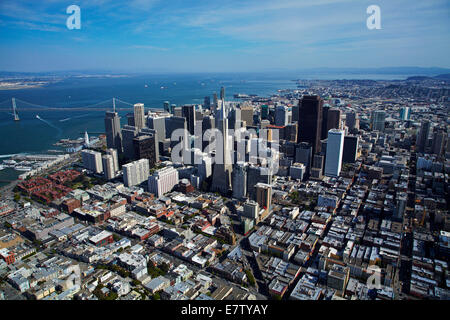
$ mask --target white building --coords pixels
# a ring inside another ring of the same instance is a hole
[[[338,129],[332,129],[328,131],[328,137],[326,153],[326,157],[325,170],[324,174],[327,176],[335,177],[339,176],[341,170],[342,164],[343,147],[344,143],[344,137],[345,133],[344,130]]]
[[[164,194],[172,190],[175,185],[179,183],[179,177],[178,172],[175,168],[171,167],[166,167],[156,172],[151,176],[149,177],[148,182],[148,186],[149,192],[155,194],[155,196],[159,198]]]
[[[114,162],[113,157],[110,155],[103,155],[102,158],[102,162],[104,174],[105,179],[110,180],[114,178],[115,177]]]
[[[124,184],[128,187],[138,185],[144,181],[148,179],[149,173],[149,159],[141,159],[136,161],[123,165],[123,178]]]
[[[101,153],[91,150],[83,150],[82,153],[82,157],[83,167],[95,173],[102,173],[103,171],[102,161],[101,157]]]
[[[144,104],[142,103],[136,103],[134,106],[134,126],[139,130],[146,127],[145,122]]]
[[[112,156],[114,165],[114,173],[117,173],[119,171],[119,167],[118,154],[117,150],[112,148],[110,148],[106,150],[106,154]]]

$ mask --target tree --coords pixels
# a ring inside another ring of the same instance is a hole
[[[248,281],[251,286],[255,286],[256,282],[254,277],[252,273],[249,269],[247,269],[245,270],[248,280]]]
[[[160,300],[160,296],[159,292],[155,292],[154,296],[153,294],[153,299],[156,300]]]

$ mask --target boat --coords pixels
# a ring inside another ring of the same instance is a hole
[[[32,169],[32,167],[24,166],[15,166],[14,169],[18,171],[31,171]]]

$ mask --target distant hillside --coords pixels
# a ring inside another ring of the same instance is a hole
[[[420,81],[425,80],[432,79],[432,77],[424,76],[411,76],[413,77],[409,77],[405,80],[410,81]]]
[[[446,73],[448,74],[442,74],[435,76],[432,77],[428,76],[412,76],[407,78],[406,80],[409,81],[420,81],[433,79],[438,80],[446,80],[444,81],[450,80],[450,73]]]
[[[436,79],[443,80],[450,80],[450,73],[446,73],[448,74],[441,74],[437,76],[433,77]]]

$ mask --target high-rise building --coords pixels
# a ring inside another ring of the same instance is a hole
[[[304,96],[299,102],[299,114],[297,119],[299,127],[298,142],[307,142],[311,143],[313,153],[320,153],[320,144],[322,121],[322,116],[323,100],[318,96]]]
[[[275,125],[280,126],[286,126],[288,123],[288,118],[289,113],[288,112],[288,108],[285,106],[278,106],[275,111]]]
[[[254,111],[252,106],[250,105],[246,105],[241,107],[241,120],[246,122],[246,126],[252,126],[253,124]]]
[[[326,154],[325,169],[324,173],[326,176],[335,177],[339,176],[341,169],[342,163],[342,159],[344,143],[344,131],[339,129],[331,129],[328,133],[328,138]]]
[[[158,138],[158,142],[164,142],[166,138],[166,122],[167,116],[162,116],[155,114],[150,114],[147,120],[147,127],[151,129],[154,129],[157,133]]]
[[[247,172],[247,192],[250,199],[256,199],[256,189],[255,187],[257,183],[261,183],[270,184],[272,183],[272,174],[269,168],[267,167],[261,167],[253,165],[249,165]]]
[[[173,116],[169,118],[166,118],[165,120],[166,134],[166,138],[171,139],[172,134],[175,130],[180,129],[187,130],[187,126],[186,119],[183,117],[177,117]]]
[[[83,150],[82,153],[82,157],[83,167],[95,173],[99,174],[103,172],[103,169],[101,157],[101,153],[91,150]]]
[[[133,142],[134,138],[138,136],[138,132],[139,132],[137,128],[133,126],[125,125],[122,129],[122,138],[123,150],[123,154],[126,159],[131,160],[135,159],[134,144]]]
[[[221,87],[220,94],[220,100],[225,101],[225,88],[223,87]]]
[[[260,207],[264,209],[264,212],[260,218],[262,219],[263,221],[270,211],[272,199],[272,186],[268,184],[260,183],[259,183],[255,186],[256,192],[256,201],[259,205]]]
[[[254,220],[256,220],[258,217],[260,210],[258,202],[251,200],[247,200],[243,205],[243,210],[242,215],[247,218]]]
[[[306,172],[306,166],[302,163],[295,163],[290,166],[289,174],[292,179],[304,180],[303,179]]]
[[[261,105],[261,119],[267,120],[269,115],[269,106],[264,104],[265,105]]]
[[[341,112],[339,109],[333,108],[332,109],[329,105],[325,105],[323,108],[322,116],[323,114],[322,123],[321,138],[322,140],[327,138],[328,131],[331,129],[338,129],[340,128],[341,116]]]
[[[163,103],[163,107],[164,111],[169,112],[167,113],[171,113],[170,102],[168,101],[164,101]]]
[[[377,131],[384,132],[385,128],[386,111],[382,110],[377,110],[372,113],[372,117],[371,121],[372,125],[372,129],[373,131]]]
[[[212,170],[213,166],[212,163],[212,159],[208,154],[204,153],[203,153],[201,158],[201,162],[198,166],[198,173],[201,180],[202,181],[206,180],[208,178],[212,175]]]
[[[240,199],[242,199],[246,197],[247,191],[247,169],[248,165],[244,162],[240,162],[235,165],[232,176],[232,186],[233,198]]]
[[[284,139],[288,141],[295,142],[297,141],[298,129],[298,124],[296,123],[291,123],[287,125],[286,124],[284,131]]]
[[[322,155],[314,155],[313,159],[313,163],[312,167],[315,168],[321,168],[322,170],[324,163],[324,156]]]
[[[216,113],[219,106],[218,97],[216,92],[214,92],[213,95],[213,100],[212,111],[214,115]]]
[[[431,124],[429,120],[426,120],[422,122],[417,138],[417,151],[423,153],[425,153],[427,149],[428,143],[428,139],[430,134]]]
[[[211,187],[212,191],[216,191],[226,193],[232,188],[231,182],[232,164],[230,138],[228,134],[228,121],[226,109],[224,101],[221,100],[221,106],[216,117],[216,126],[218,130],[216,140],[218,142],[216,146],[216,161],[214,165],[212,185]],[[222,142],[222,146],[220,145],[220,141]]]
[[[312,157],[313,156],[312,147],[310,143],[302,142],[296,146],[295,153],[295,162],[298,163],[302,163],[304,164],[306,168],[306,172],[310,172],[309,171],[311,167]]]
[[[106,140],[108,148],[113,148],[122,153],[122,136],[120,124],[120,118],[117,112],[106,111],[104,122],[105,126]]]
[[[120,168],[119,169],[118,153],[116,149],[110,148],[106,150],[106,154],[112,156],[114,167],[114,173],[118,172]]]
[[[175,168],[171,167],[167,167],[157,171],[149,177],[148,182],[148,188],[150,193],[154,194],[158,198],[162,196],[166,193],[171,191],[175,185],[177,185],[179,181],[179,176],[178,172]]]
[[[210,96],[205,96],[204,99],[203,107],[206,109],[210,109],[211,107],[211,101]]]
[[[88,131],[85,131],[84,140],[84,145],[87,147],[91,146],[90,145],[90,141],[89,136],[87,132]]]
[[[445,131],[441,129],[440,129],[433,133],[432,148],[433,155],[434,154],[440,156],[442,155],[444,151],[446,135],[445,136]]]
[[[328,125],[328,112],[330,109],[331,108],[329,104],[325,104],[322,109],[322,116],[321,135],[321,140],[326,139],[327,137],[328,129],[327,131]]]
[[[194,135],[194,130],[196,122],[196,118],[195,107],[194,105],[187,105],[182,107],[182,115],[186,120],[187,124],[187,128],[190,134],[193,135]]]
[[[348,130],[352,130],[356,128],[356,124],[357,116],[356,112],[353,111],[351,112],[346,113],[346,123],[345,125],[350,129]]]
[[[149,159],[149,167],[152,168],[154,167],[157,161],[156,156],[156,139],[155,135],[142,135],[133,139],[133,142],[135,154],[135,159]]]
[[[400,110],[400,119],[404,121],[409,120],[410,120],[411,112],[410,107],[402,107]]]
[[[114,160],[112,156],[112,155],[107,154],[102,156],[102,161],[104,176],[106,180],[110,180],[114,178],[115,176]]]
[[[358,136],[345,136],[344,139],[344,143],[342,161],[344,163],[353,163],[356,161],[357,157],[359,139]]]
[[[122,166],[123,174],[123,178],[124,184],[128,187],[138,185],[147,180],[149,175],[149,163],[148,159],[142,159],[126,164]]]
[[[134,106],[134,126],[139,130],[140,130],[145,127],[145,119],[144,104],[142,103],[136,103]]]
[[[332,108],[328,110],[327,128],[328,130],[333,129],[340,129],[341,123],[341,110],[334,108]]]

